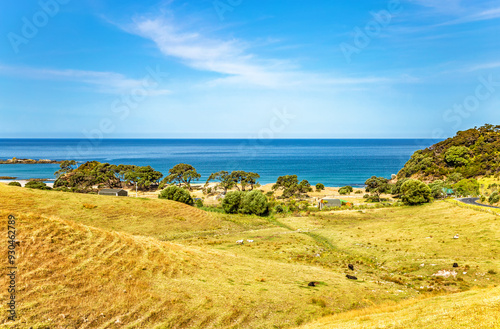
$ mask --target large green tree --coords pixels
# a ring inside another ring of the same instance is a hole
[[[366,187],[365,190],[378,198],[379,203],[381,198],[380,198],[382,194],[391,192],[391,187],[387,178],[373,176],[365,182]]]
[[[140,189],[145,189],[149,188],[153,185],[158,185],[159,182],[163,175],[160,171],[156,171],[150,166],[143,166],[141,167],[137,166],[133,166],[126,169],[123,173],[124,180],[129,184],[135,185]]]
[[[245,191],[247,186],[249,186],[251,191],[252,190],[253,190],[255,185],[259,182],[256,180],[260,178],[260,175],[256,173],[251,172],[239,171],[232,171],[231,175],[233,179],[236,183],[236,187],[239,189],[238,185],[239,183],[241,187],[241,191]]]
[[[189,188],[192,181],[197,181],[201,176],[192,165],[182,163],[175,166],[169,170],[169,175],[164,178],[162,182],[162,185],[173,183],[177,184],[179,187],[184,185]]]
[[[423,182],[416,180],[410,179],[403,184],[401,188],[401,198],[403,202],[407,205],[420,205],[426,203],[433,201],[431,196],[432,192],[429,186]]]
[[[218,190],[219,189],[224,191],[224,194],[226,194],[228,190],[232,189],[238,183],[233,175],[226,171],[218,171],[220,172],[213,173],[210,175],[206,182],[205,186],[206,186],[210,183],[208,182],[214,181],[218,182],[214,189]]]
[[[72,171],[76,168],[77,162],[74,160],[64,160],[60,165],[60,169],[53,174],[58,178],[61,176],[66,174]]]
[[[301,197],[305,193],[312,191],[312,188],[310,184],[307,180],[304,180],[299,183],[297,175],[288,175],[284,176],[280,176],[277,180],[277,182],[273,185],[272,190],[283,190],[282,198],[289,198],[295,196]]]

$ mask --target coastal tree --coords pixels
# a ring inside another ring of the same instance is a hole
[[[214,187],[216,190],[219,189],[223,190],[223,193],[226,194],[228,190],[232,189],[237,183],[234,176],[228,172],[226,171],[218,171],[220,172],[213,173],[210,175],[206,182],[205,187],[207,187],[210,181],[216,181],[218,182],[216,186]]]
[[[72,171],[76,168],[77,162],[74,160],[64,160],[60,165],[60,169],[53,174],[58,178],[62,175],[64,175]]]
[[[401,188],[401,198],[403,202],[407,205],[419,205],[433,201],[431,195],[432,194],[431,190],[429,186],[423,182],[416,180],[410,179],[403,184]]]
[[[372,176],[372,177],[365,182],[366,187],[365,190],[375,196],[378,201],[379,203],[380,201],[380,196],[384,193],[389,193],[391,190],[390,184],[388,179],[381,177]]]
[[[310,184],[307,180],[304,180],[299,183],[297,175],[288,175],[284,176],[280,176],[277,180],[277,182],[273,185],[272,190],[283,190],[282,198],[289,198],[296,195],[300,197],[301,195],[306,193],[312,191],[312,188]]]
[[[160,179],[161,179],[163,175],[160,171],[156,171],[150,166],[131,166],[125,171],[123,173],[124,180],[129,184],[135,185],[140,189],[145,189],[149,188],[153,185],[158,185]]]
[[[403,179],[399,179],[395,184],[392,184],[391,190],[391,194],[396,198],[400,198],[401,196],[401,188],[403,184],[407,181],[408,181],[408,178],[401,178]]]
[[[325,189],[325,188],[324,184],[320,183],[318,183],[317,185],[316,183],[315,189],[316,187],[316,192],[320,192]]]
[[[239,171],[232,171],[231,175],[233,179],[236,183],[236,187],[237,187],[239,191],[238,183],[239,184],[241,185],[241,191],[245,191],[246,187],[250,185],[250,190],[253,190],[256,184],[258,184],[257,179],[259,179],[260,175],[256,173],[251,172]]]
[[[164,186],[165,184],[176,183],[179,187],[183,185],[189,188],[192,181],[197,181],[201,176],[192,165],[182,163],[175,166],[169,170],[169,175],[165,177],[162,181],[160,186]]]

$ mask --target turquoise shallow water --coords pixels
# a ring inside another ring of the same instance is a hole
[[[149,165],[165,174],[174,165],[180,163],[188,163],[194,166],[202,176],[201,182],[211,173],[222,170],[242,170],[256,172],[261,175],[260,184],[274,183],[279,175],[297,174],[300,179],[307,179],[311,184],[322,183],[328,186],[361,185],[370,177],[374,175],[390,178],[391,174],[396,174],[415,151],[433,145],[436,140],[392,139],[330,139],[316,140],[312,139],[292,140],[232,140],[226,139],[214,140],[122,139],[94,141],[71,139],[0,139],[0,159],[17,158],[47,159],[58,160],[73,159],[81,162],[92,160],[117,164]],[[19,179],[36,178],[54,178],[53,173],[58,169],[58,165],[41,164],[37,165],[0,165],[0,176],[13,176]]]

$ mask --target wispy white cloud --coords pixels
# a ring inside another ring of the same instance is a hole
[[[66,69],[62,70],[41,68],[4,66],[0,64],[0,74],[38,80],[55,80],[76,82],[96,87],[95,91],[102,93],[110,93],[114,94],[119,93],[129,92],[137,88],[141,88],[145,89],[148,95],[162,95],[170,93],[170,90],[158,88],[144,88],[143,85],[143,80],[133,79],[128,78],[122,74],[113,72],[90,71]]]
[[[439,25],[453,25],[473,22],[490,20],[500,18],[500,7],[496,8],[493,8],[485,10],[469,15],[452,20],[441,24]]]
[[[348,77],[335,77],[302,70],[293,61],[287,60],[262,58],[250,52],[250,44],[237,39],[223,40],[208,37],[197,32],[188,32],[175,25],[172,20],[164,17],[145,18],[136,18],[131,25],[121,27],[126,31],[153,41],[164,55],[178,60],[187,66],[197,70],[221,74],[222,77],[212,80],[208,83],[210,86],[243,84],[271,88],[278,88],[308,85],[367,84],[389,82],[389,78],[365,77],[356,78]]]
[[[458,12],[462,11],[461,0],[408,0],[412,3],[431,8],[436,11],[441,13],[454,14]]]
[[[470,66],[469,67],[465,69],[465,71],[470,72],[472,72],[482,70],[491,69],[500,68],[500,61],[496,62],[483,63]]]

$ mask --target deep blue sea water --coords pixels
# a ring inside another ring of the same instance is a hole
[[[92,143],[88,140],[70,139],[0,139],[0,159],[21,158],[60,160],[72,159],[82,162],[92,160],[117,164],[149,165],[165,174],[170,168],[179,163],[187,163],[193,165],[202,176],[200,182],[204,182],[210,173],[222,170],[230,171],[241,170],[256,172],[261,175],[260,184],[274,183],[280,175],[297,174],[300,180],[307,179],[311,184],[322,183],[328,186],[361,185],[373,175],[390,178],[391,174],[396,174],[415,151],[433,145],[437,140],[423,139],[418,140],[410,139],[332,139],[270,140],[186,139],[182,140],[160,139],[107,139]],[[20,165],[0,165],[0,176],[13,176],[19,179],[38,178],[54,178],[53,174],[60,166],[51,164]]]

